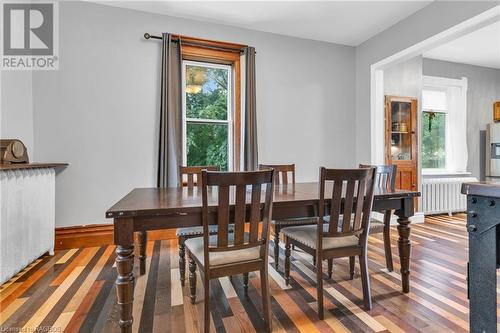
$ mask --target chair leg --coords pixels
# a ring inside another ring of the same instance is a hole
[[[186,267],[185,250],[185,241],[184,237],[180,237],[178,238],[179,258],[179,268],[180,276],[181,286],[185,286],[185,271]]]
[[[248,272],[244,273],[243,274],[243,280],[244,292],[247,293],[248,291],[249,274]]]
[[[146,260],[147,240],[147,232],[145,231],[140,231],[139,234],[139,257],[140,271],[140,275],[144,275],[146,270]]]
[[[328,278],[330,279],[332,278],[333,266],[333,259],[329,259],[327,260],[328,266]]]
[[[350,275],[350,279],[351,281],[354,277],[355,265],[355,256],[351,256],[350,258],[349,256],[349,263],[350,269],[349,273]]]
[[[384,246],[386,261],[387,268],[389,272],[393,271],[392,251],[391,248],[390,231],[390,227],[391,211],[387,211],[384,216],[384,229],[383,233],[384,241]]]
[[[260,271],[262,294],[263,314],[264,320],[270,333],[272,330],[272,322],[271,305],[269,289],[268,272],[267,265],[265,265]]]
[[[290,241],[288,237],[285,237],[285,272],[284,270],[285,276],[285,283],[288,287],[289,284],[290,276],[290,258],[291,254],[290,245]]]
[[[275,225],[274,234],[274,262],[276,270],[278,270],[279,262],[279,238],[280,228]]]
[[[205,333],[209,333],[210,331],[210,316],[211,318],[210,311],[210,298],[209,281],[208,279],[204,277],[204,327],[204,331]]]
[[[361,275],[363,294],[364,304],[365,310],[371,310],[372,306],[371,297],[370,285],[368,269],[366,252],[359,256],[361,271]]]
[[[323,295],[323,289],[322,268],[322,260],[319,259],[321,258],[316,258],[316,263],[317,263],[316,267],[317,281],[316,290],[317,288],[317,300],[318,316],[320,320],[324,320],[324,316]]]
[[[189,269],[190,273],[189,275],[190,293],[191,303],[195,305],[196,299],[196,263],[193,258],[192,259],[190,255],[189,262]]]

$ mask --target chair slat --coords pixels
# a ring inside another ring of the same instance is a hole
[[[189,188],[193,188],[194,186],[194,174],[188,174],[187,177],[187,187]]]
[[[342,230],[343,232],[347,232],[351,230],[351,216],[353,205],[354,193],[355,189],[356,181],[350,179],[347,183],[345,199],[344,208],[343,221]]]
[[[229,186],[219,186],[218,197],[219,208],[218,209],[218,226],[217,247],[224,247],[228,245],[228,235],[229,213]]]
[[[289,172],[285,171],[281,173],[282,177],[282,183],[284,184],[288,184],[288,173]]]
[[[362,180],[358,182],[358,187],[356,197],[357,199],[355,205],[355,209],[353,225],[353,230],[359,230],[361,227],[362,218],[363,212],[363,208],[364,198],[366,190],[366,180]]]
[[[252,184],[251,209],[250,222],[249,236],[250,242],[256,242],[258,238],[258,230],[260,218],[260,208],[261,188],[261,184]]]
[[[244,240],[244,229],[246,214],[246,185],[238,185],[236,188],[235,207],[234,226],[235,224],[234,231],[234,238],[235,240],[234,244],[237,245],[243,244]]]
[[[339,220],[342,201],[343,181],[335,181],[333,185],[333,190],[330,211],[330,217],[329,234],[338,233],[338,224]]]

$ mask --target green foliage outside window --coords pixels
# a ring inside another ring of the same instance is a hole
[[[228,98],[228,70],[219,68],[213,68],[187,65],[187,72],[194,71],[201,74],[204,79],[201,90],[197,93],[192,93],[186,92],[186,114],[187,118],[222,120],[228,120],[227,102]],[[220,166],[221,170],[228,170],[228,123],[198,123],[188,121],[186,130],[187,165],[191,166],[210,165]]]
[[[446,139],[445,133],[446,121],[446,113],[430,112],[424,111],[422,119],[422,168],[437,168],[442,169],[446,168],[446,145],[445,147]]]

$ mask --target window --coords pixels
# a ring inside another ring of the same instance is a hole
[[[227,43],[198,40],[194,46],[189,39],[183,38],[182,54],[183,60],[182,64],[183,130],[183,164],[190,166],[202,166],[213,165],[218,166],[225,171],[240,170],[241,160],[241,131],[242,125],[240,112],[241,106],[240,92],[241,88],[240,75],[240,46]],[[209,44],[205,47],[199,42]]]
[[[184,115],[184,128],[183,133],[185,137],[184,142],[184,164],[190,166],[218,165],[223,170],[232,170],[233,135],[232,124],[232,102],[231,85],[232,79],[231,66],[191,61],[183,61]]]
[[[424,89],[422,93],[423,108],[422,119],[422,168],[427,169],[447,169],[446,152],[446,138],[447,116],[447,97],[445,91]]]

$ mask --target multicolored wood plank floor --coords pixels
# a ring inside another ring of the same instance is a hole
[[[303,253],[294,250],[290,288],[284,285],[281,261],[279,273],[270,267],[270,281],[275,332],[464,332],[468,330],[468,308],[466,284],[467,238],[465,227],[465,214],[452,217],[445,216],[427,217],[425,224],[413,225],[411,238],[413,245],[411,272],[411,292],[405,295],[401,291],[397,250],[397,231],[393,229],[392,236],[395,272],[390,273],[386,271],[382,240],[379,235],[370,237],[369,263],[374,309],[366,313],[362,308],[361,282],[358,273],[353,280],[348,280],[348,264],[346,259],[335,260],[333,280],[324,279],[326,319],[322,321],[317,319],[314,269],[311,258]],[[113,245],[60,251],[54,257],[42,257],[0,288],[0,321],[2,332],[32,332],[36,329],[55,332],[117,332],[118,309],[115,304],[114,280],[116,276]],[[146,275],[138,276],[137,266],[134,308],[134,332],[197,332],[202,321],[202,286],[198,285],[198,304],[190,305],[188,286],[180,288],[176,240],[150,241]],[[244,295],[241,276],[217,279],[211,285],[212,327],[215,332],[258,332],[264,329],[261,318],[260,283],[257,273],[252,273],[248,295]]]

